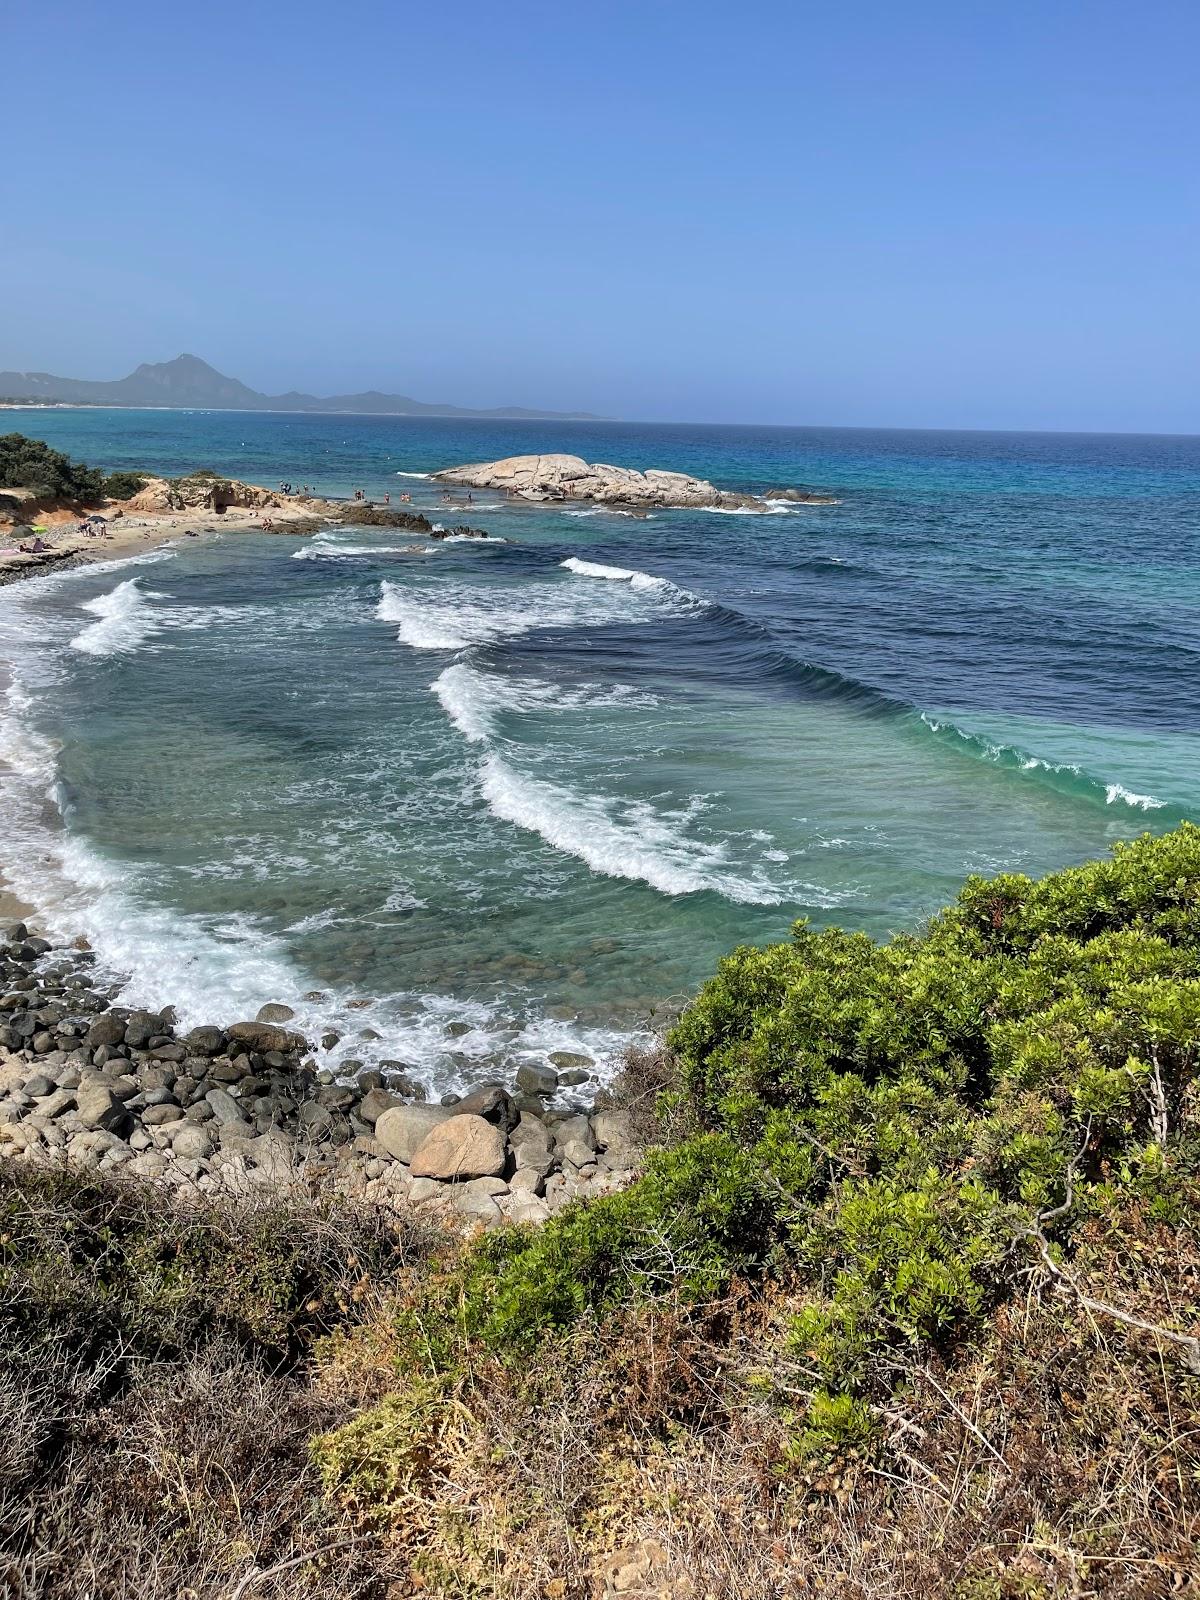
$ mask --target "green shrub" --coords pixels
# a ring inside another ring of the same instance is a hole
[[[118,471],[108,475],[104,482],[104,489],[107,499],[124,501],[132,498],[144,488],[148,480],[144,475],[126,471]]]
[[[1195,1110],[1200,1023],[1200,829],[1188,824],[1169,836],[1116,846],[1113,857],[1032,881],[1023,877],[974,878],[924,933],[878,944],[863,935],[796,925],[790,944],[734,950],[681,1016],[666,1040],[679,1071],[676,1126],[702,1129],[649,1158],[643,1177],[624,1193],[570,1208],[534,1235],[480,1245],[442,1303],[454,1306],[456,1332],[501,1353],[528,1352],[537,1339],[630,1301],[668,1291],[685,1302],[709,1299],[737,1280],[776,1279],[802,1302],[785,1343],[810,1374],[830,1418],[859,1419],[858,1402],[886,1395],[910,1361],[953,1350],[1016,1285],[1030,1260],[1027,1238],[1044,1211],[1055,1246],[1069,1257],[1081,1226],[1124,1194],[1141,1197],[1162,1218],[1188,1215],[1188,1174],[1200,1169]]]
[[[16,433],[0,436],[0,487],[26,488],[39,497],[96,503],[104,497],[104,475],[98,471],[73,462],[63,453],[52,449],[43,442]]]

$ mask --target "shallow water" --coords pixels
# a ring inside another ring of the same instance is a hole
[[[972,871],[1044,871],[1197,812],[1200,440],[478,423],[180,413],[56,412],[20,419],[29,430],[102,466],[210,467],[253,480],[413,494],[415,507],[504,536],[507,544],[441,543],[401,555],[411,536],[348,527],[308,540],[235,536],[189,541],[157,558],[35,579],[0,592],[0,650],[13,664],[0,747],[7,758],[5,863],[19,892],[52,910],[64,932],[86,932],[144,1000],[175,1003],[187,1019],[227,1020],[266,1001],[323,991],[301,1017],[336,1019],[347,1035],[334,1056],[402,1058],[446,1088],[558,1047],[601,1057],[696,984],[735,943],[782,938],[797,915],[884,932],[918,924]],[[649,518],[491,502],[446,510],[423,471],[536,447],[702,473],[731,488],[804,484],[837,494],[840,504],[749,516],[660,511]]]

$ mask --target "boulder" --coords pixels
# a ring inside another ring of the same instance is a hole
[[[76,1096],[76,1114],[82,1127],[87,1131],[100,1130],[109,1132],[119,1128],[123,1125],[128,1115],[123,1101],[105,1084],[93,1081],[80,1087]]]
[[[559,1150],[564,1150],[569,1143],[577,1143],[590,1152],[596,1148],[596,1138],[588,1118],[581,1114],[560,1119],[554,1126],[553,1132],[555,1143]]]
[[[399,1097],[380,1087],[372,1087],[364,1095],[357,1108],[357,1113],[362,1121],[373,1126],[384,1113],[403,1104]]]
[[[576,1069],[591,1070],[595,1064],[591,1058],[576,1052],[566,1051],[549,1052],[548,1061],[558,1069],[567,1071]]]
[[[126,1021],[124,1013],[109,1011],[98,1015],[90,1025],[84,1041],[87,1048],[93,1051],[101,1047],[112,1049],[124,1043]]]
[[[591,1119],[591,1125],[597,1147],[615,1157],[621,1157],[631,1164],[639,1152],[632,1130],[629,1112],[622,1110],[597,1111]],[[620,1165],[620,1161],[610,1160],[610,1165]]]
[[[182,1159],[200,1161],[208,1159],[213,1152],[213,1141],[203,1127],[193,1121],[187,1121],[178,1125],[177,1131],[172,1131],[171,1146],[177,1158]]]
[[[414,1152],[411,1163],[412,1176],[467,1180],[484,1177],[498,1177],[504,1169],[507,1153],[504,1132],[480,1116],[454,1113],[431,1130]]]
[[[220,1088],[212,1088],[205,1096],[205,1100],[211,1108],[216,1121],[223,1125],[245,1123],[246,1119],[243,1115],[239,1102],[225,1090]]]
[[[268,1023],[246,1021],[232,1024],[226,1031],[230,1039],[238,1042],[244,1049],[257,1051],[264,1054],[271,1051],[289,1052],[299,1048],[305,1048],[305,1044],[299,1035],[292,1033],[280,1026]]]
[[[123,1042],[132,1049],[144,1049],[148,1047],[151,1040],[166,1033],[168,1029],[160,1015],[144,1011],[133,1011],[128,1015]]]
[[[512,1099],[501,1085],[492,1084],[475,1091],[457,1102],[455,1109],[457,1113],[481,1116],[507,1131],[516,1125],[519,1114]]]
[[[380,1114],[375,1125],[375,1138],[384,1150],[396,1160],[410,1164],[418,1147],[433,1128],[449,1119],[453,1114],[449,1109],[421,1104],[395,1106]]]
[[[281,1024],[291,1021],[295,1016],[294,1010],[285,1004],[277,1003],[268,1003],[261,1007],[256,1016],[256,1022],[260,1024]]]
[[[553,1068],[534,1063],[522,1063],[518,1069],[516,1079],[518,1087],[531,1095],[550,1096],[556,1092],[558,1085],[558,1077]]]
[[[497,1220],[500,1214],[496,1196],[507,1194],[507,1185],[497,1178],[482,1177],[457,1186],[453,1192],[453,1202],[456,1210],[466,1215],[479,1217],[485,1220]]]

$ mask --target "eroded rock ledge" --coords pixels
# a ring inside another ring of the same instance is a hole
[[[710,482],[677,472],[649,468],[646,472],[605,464],[593,464],[571,454],[521,455],[488,463],[478,463],[445,469],[433,475],[438,480],[477,489],[496,490],[530,501],[585,501],[634,508],[692,508],[726,510],[768,510],[768,497],[720,490]],[[784,498],[800,503],[829,504],[830,498],[795,489],[777,492],[772,498]]]

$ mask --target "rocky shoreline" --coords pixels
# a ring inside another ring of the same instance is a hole
[[[466,1224],[541,1223],[574,1198],[601,1194],[628,1183],[639,1162],[629,1118],[622,1109],[559,1109],[550,1104],[562,1084],[577,1084],[584,1069],[572,1060],[520,1067],[515,1085],[494,1083],[435,1104],[399,1061],[340,1077],[318,1068],[308,1039],[287,1027],[293,1013],[284,1005],[264,1006],[255,1019],[179,1032],[170,1010],[154,1013],[118,1005],[119,988],[99,979],[91,950],[53,947],[19,923],[0,936],[0,1154],[36,1163],[125,1172],[184,1191],[241,1193],[298,1182],[323,1182],[391,1209],[418,1204]]]
[[[0,497],[0,540],[30,541],[34,533],[30,517],[43,526],[42,549],[14,547],[14,553],[0,556],[0,586],[20,578],[135,555],[170,540],[215,532],[264,533],[303,538],[339,526],[392,528],[433,544],[449,539],[499,540],[484,530],[466,525],[446,526],[419,512],[370,500],[336,500],[272,490],[202,471],[178,480],[151,478],[128,501],[106,501],[86,515],[87,508],[10,493]],[[90,532],[83,529],[89,520],[94,526]]]

